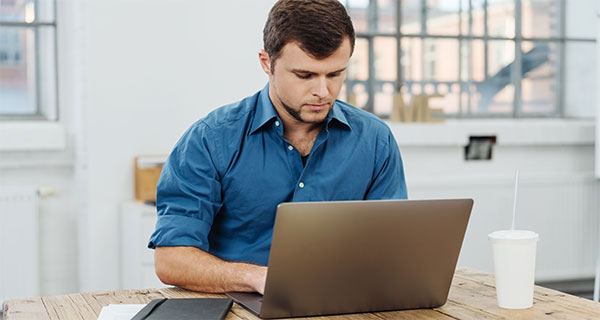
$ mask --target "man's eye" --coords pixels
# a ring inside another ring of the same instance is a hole
[[[335,73],[327,75],[331,78],[337,77],[341,75],[341,73]]]
[[[297,77],[301,79],[307,79],[311,77],[311,76],[309,73],[308,75],[302,74],[296,74]]]

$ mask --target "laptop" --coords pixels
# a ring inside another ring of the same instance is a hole
[[[277,209],[264,294],[235,292],[226,294],[236,302],[262,318],[279,318],[369,312],[438,307],[446,303],[473,203],[473,199],[448,199],[444,200],[390,200],[282,203]]]

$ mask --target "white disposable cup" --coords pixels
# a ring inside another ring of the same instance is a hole
[[[536,250],[539,235],[535,232],[523,230],[504,230],[492,232],[488,235],[492,245],[496,285],[497,300],[499,307],[510,309],[524,309],[532,307],[533,303]]]

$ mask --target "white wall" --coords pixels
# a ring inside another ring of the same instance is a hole
[[[86,154],[83,160],[86,168],[82,173],[87,181],[86,199],[87,209],[83,214],[81,229],[81,286],[83,290],[114,288],[118,286],[118,209],[121,202],[132,198],[132,158],[138,154],[167,154],[180,135],[190,124],[218,106],[235,101],[262,88],[268,80],[259,67],[257,54],[262,47],[262,28],[273,1],[158,1],[137,0],[123,1],[86,1],[85,10],[86,43],[84,53],[86,60],[85,71],[86,113],[84,117]]]
[[[451,198],[472,198],[475,202],[458,264],[493,273],[491,246],[486,236],[493,231],[511,228],[515,170],[520,169],[519,197],[517,204],[516,228],[536,231],[540,236],[537,255],[536,276],[537,281],[591,277],[594,273],[599,240],[600,217],[596,214],[600,209],[600,186],[594,175],[594,126],[592,121],[522,121],[490,120],[475,124],[450,121],[443,126],[390,124],[402,150],[410,199]],[[469,135],[496,135],[497,143],[493,149],[493,159],[489,161],[464,161],[464,148]],[[413,137],[420,137],[416,144]],[[444,135],[445,129],[452,133]]]
[[[595,117],[595,109],[588,106],[595,105],[597,86],[595,50],[596,46],[595,42],[574,42],[566,45],[565,52],[566,57],[564,81],[565,91],[565,116],[573,118]]]
[[[596,21],[596,28],[597,32],[596,39],[596,50],[595,48],[596,56],[596,77],[597,85],[600,84],[600,63],[598,63],[600,56],[600,9],[595,12],[597,16]],[[596,130],[596,147],[595,158],[596,156],[595,170],[596,178],[600,179],[600,130]],[[596,112],[595,114],[596,118],[596,127],[600,126],[600,90],[596,90],[596,102],[595,100]]]
[[[132,163],[134,155],[168,153],[182,132],[193,122],[218,106],[235,101],[262,88],[267,79],[258,66],[257,54],[262,46],[262,28],[273,0],[250,1],[138,0],[59,0],[59,79],[60,123],[66,129],[66,147],[60,151],[0,152],[0,185],[37,185],[54,187],[58,194],[41,200],[41,289],[42,295],[119,288],[119,238],[118,213],[120,202],[133,198]],[[428,130],[395,129],[405,159],[410,196],[416,198],[462,195],[476,195],[480,212],[493,209],[495,213],[506,211],[512,202],[510,178],[515,167],[537,170],[530,178],[531,182],[561,167],[560,177],[574,175],[585,181],[592,170],[593,154],[590,141],[541,147],[533,145],[499,147],[494,163],[464,163],[461,158],[462,142],[451,146],[427,143],[420,136],[432,133]],[[483,227],[469,232],[466,261],[486,254],[487,243],[479,237],[495,225],[479,225]],[[542,188],[530,192],[530,202],[525,202],[524,212],[535,210],[535,204],[545,202]],[[578,115],[593,114],[594,104],[577,103]],[[564,217],[559,209],[543,206],[549,218]],[[445,140],[452,130],[431,136],[430,140]],[[592,229],[585,239],[597,237]],[[488,268],[485,261],[474,267]],[[480,190],[491,177],[492,184]],[[464,175],[469,177],[466,182],[460,179]]]

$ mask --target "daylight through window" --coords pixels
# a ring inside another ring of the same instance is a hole
[[[570,45],[579,44],[594,50],[594,37],[570,35],[566,27],[567,11],[572,10],[564,0],[457,0],[453,1],[427,0],[345,0],[345,4],[353,20],[357,35],[356,48],[350,63],[342,97],[355,102],[357,106],[384,118],[390,115],[396,93],[400,91],[407,106],[415,95],[434,95],[430,105],[442,109],[446,118],[516,117],[563,117],[564,81],[566,50]],[[576,1],[584,5],[589,1]]]
[[[0,119],[4,120],[19,119],[40,119],[57,120],[56,23],[55,4],[54,0],[0,0]]]

